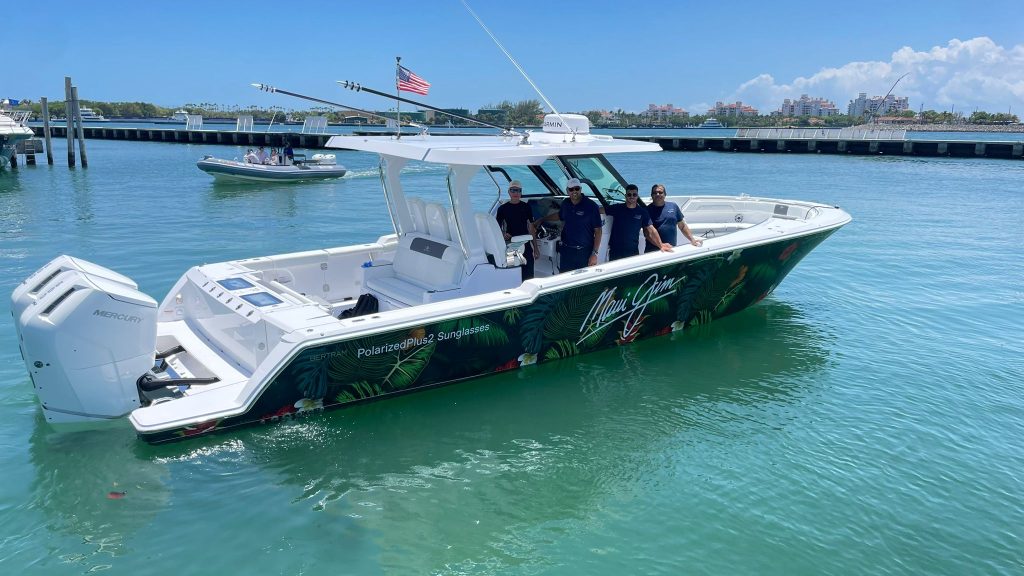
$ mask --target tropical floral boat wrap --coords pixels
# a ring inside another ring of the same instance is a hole
[[[361,338],[345,340],[302,349],[270,383],[252,408],[245,414],[143,436],[150,443],[160,443],[252,424],[275,422],[327,409],[381,398],[568,357],[686,329],[743,310],[767,297],[803,257],[837,229],[830,229],[814,234],[635,272],[602,281],[542,294],[528,305],[469,315]]]

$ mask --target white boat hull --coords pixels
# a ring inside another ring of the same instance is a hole
[[[348,171],[342,166],[333,164],[320,164],[306,163],[290,165],[269,165],[257,164],[207,157],[197,162],[197,167],[218,180],[238,181],[280,182],[331,179],[343,177]]]

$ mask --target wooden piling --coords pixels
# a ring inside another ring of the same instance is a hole
[[[80,103],[78,97],[78,88],[73,86],[72,89],[72,95],[74,103],[75,116],[77,124],[77,136],[79,144],[79,150],[81,158],[81,163],[83,168],[88,168],[88,161],[86,153],[84,133],[83,132],[83,123],[80,111]]]
[[[53,164],[52,146],[50,130],[50,119],[48,105],[48,101],[46,97],[40,97],[41,108],[41,112],[43,116],[45,145],[47,161],[49,165]]]
[[[73,103],[71,85],[71,78],[66,76],[65,79],[65,113],[67,126],[66,130],[68,162],[69,167],[75,167],[75,156],[73,144],[74,126],[74,115],[73,111],[74,107]]]

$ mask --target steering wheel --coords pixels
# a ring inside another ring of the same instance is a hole
[[[612,186],[601,189],[608,196],[624,198],[625,191],[621,184],[617,182],[612,185]]]

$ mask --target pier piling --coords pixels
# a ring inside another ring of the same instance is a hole
[[[45,139],[45,149],[48,165],[52,165],[53,163],[52,147],[50,125],[50,118],[49,114],[48,101],[46,97],[40,97],[41,111],[43,118]]]
[[[74,109],[77,126],[77,135],[82,166],[84,168],[88,168],[88,161],[85,146],[85,140],[83,130],[83,124],[81,116],[79,99],[78,98],[78,91],[77,87],[72,86],[72,97],[74,104]]]
[[[65,76],[65,106],[66,128],[68,163],[69,167],[75,167],[75,156],[73,144],[74,126],[74,122],[73,103],[71,85],[71,77]]]

